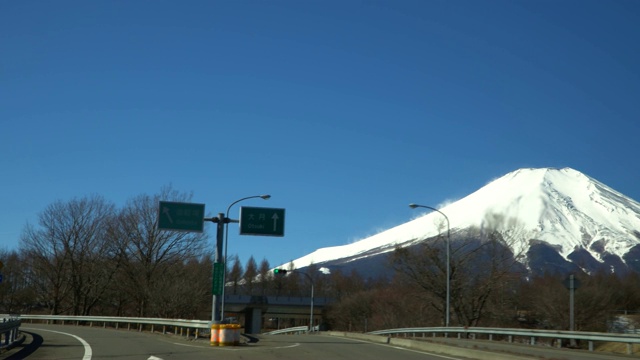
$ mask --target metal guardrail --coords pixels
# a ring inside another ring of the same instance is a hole
[[[297,326],[299,327],[294,327],[282,329],[275,330],[263,333],[263,335],[274,335],[292,333],[303,333],[301,332],[309,333],[309,327],[307,326]],[[315,325],[311,330],[312,334],[314,332],[318,332],[319,330],[319,325]]]
[[[63,323],[67,322],[71,322],[77,325],[81,322],[88,323],[90,327],[96,324],[101,324],[105,327],[109,324],[114,324],[117,330],[121,324],[126,324],[129,331],[132,324],[138,326],[138,331],[142,331],[144,325],[151,325],[151,332],[155,331],[155,326],[162,326],[162,332],[166,334],[166,327],[172,327],[179,328],[182,336],[186,329],[186,335],[188,338],[191,330],[195,330],[195,337],[197,338],[201,329],[206,329],[208,333],[211,328],[211,321],[199,320],[174,319],[158,318],[125,317],[103,316],[82,316],[60,315],[19,315],[20,319],[24,320],[39,321],[59,321]]]
[[[266,335],[275,335],[282,334],[295,333],[299,333],[308,332],[308,326],[297,326],[299,327],[294,327],[275,330],[268,332],[262,334]]]
[[[4,349],[11,346],[14,343],[19,340],[19,329],[21,322],[21,320],[15,317],[4,317],[0,325],[0,349]]]
[[[471,328],[461,327],[433,327],[431,328],[401,328],[368,332],[367,334],[378,335],[385,335],[404,334],[406,338],[410,333],[413,338],[418,334],[432,334],[434,338],[438,334],[443,334],[447,336],[451,334],[455,335],[459,338],[467,338],[471,337],[475,339],[478,334],[488,335],[488,340],[493,340],[493,335],[498,335],[507,336],[509,342],[513,342],[514,338],[518,337],[523,338],[528,338],[531,345],[535,345],[538,338],[545,338],[557,340],[563,340],[561,339],[588,341],[589,352],[594,350],[594,342],[615,342],[627,344],[627,354],[633,354],[633,344],[640,344],[640,336],[636,334],[620,334],[593,332],[567,331],[554,330],[520,329],[491,328],[475,327]],[[563,341],[558,341],[556,346],[561,347]]]

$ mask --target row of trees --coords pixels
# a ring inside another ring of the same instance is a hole
[[[207,319],[210,315],[213,258],[206,234],[157,231],[158,200],[189,202],[191,196],[166,187],[158,195],[138,195],[119,208],[98,195],[53,203],[39,215],[37,224],[26,224],[17,250],[1,252],[4,280],[0,287],[0,312],[130,316]],[[544,327],[554,329],[567,329],[569,319],[568,291],[562,283],[563,275],[548,275],[528,279],[519,259],[527,237],[516,222],[491,215],[481,227],[457,232],[451,242],[450,283],[451,326]],[[394,275],[386,278],[369,278],[356,272],[323,274],[313,265],[303,270],[313,279],[316,296],[333,299],[333,305],[325,311],[323,320],[335,329],[358,331],[409,326],[440,326],[444,324],[446,289],[446,238],[439,236],[409,248],[398,248],[388,256],[388,265]],[[639,275],[633,274],[578,274],[582,284],[576,295],[576,325],[578,330],[603,330],[617,310],[639,311],[640,305]],[[275,296],[308,296],[311,284],[303,274],[291,272],[285,277],[273,276],[269,262],[265,258],[258,264],[252,256],[244,265],[235,256],[227,270],[227,294]]]
[[[206,318],[210,317],[213,256],[207,234],[161,231],[157,229],[159,200],[189,202],[192,196],[165,186],[157,195],[144,194],[133,198],[120,208],[100,196],[95,195],[64,201],[56,201],[38,214],[37,224],[27,224],[23,230],[17,250],[0,250],[0,258],[5,265],[3,270],[4,280],[0,287],[0,313],[33,313],[191,318]],[[311,285],[296,272],[286,277],[274,277],[269,263],[264,258],[259,266],[252,256],[243,267],[236,256],[227,268],[228,294],[288,296],[308,296]],[[333,297],[338,292],[344,292],[339,284],[341,275],[320,276],[310,268],[314,281],[317,296]]]
[[[210,257],[206,252],[206,235],[180,232],[165,232],[157,230],[157,209],[160,198],[187,202],[191,196],[166,187],[157,196],[140,195],[127,202],[125,206],[119,209],[112,203],[97,195],[66,201],[56,201],[39,214],[37,224],[26,224],[22,234],[18,250],[6,255],[8,267],[12,273],[5,275],[7,280],[2,289],[7,299],[4,303],[7,311],[21,312],[35,310],[45,310],[53,314],[87,315],[98,312],[106,312],[118,315],[126,314],[140,316],[170,314],[177,310],[166,306],[169,297],[189,294],[193,291],[210,291],[175,279],[188,278],[195,272],[202,272],[201,264],[209,262]],[[191,308],[186,304],[174,304],[180,308]]]

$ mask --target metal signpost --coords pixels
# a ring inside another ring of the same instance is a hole
[[[160,201],[158,215],[158,230],[197,232],[203,232],[204,226],[204,221],[210,221],[217,224],[216,235],[216,248],[212,278],[212,323],[220,323],[223,315],[222,306],[224,294],[225,273],[226,267],[222,256],[225,225],[231,222],[240,222],[240,235],[284,236],[284,215],[285,209],[261,208],[253,207],[240,207],[240,220],[233,220],[228,218],[228,208],[227,215],[219,212],[217,217],[205,218],[205,204],[200,204],[164,201]],[[271,195],[259,195],[240,199],[239,201],[257,197],[268,199]]]
[[[240,235],[276,236],[280,237],[284,236],[285,209],[256,207],[240,207]]]

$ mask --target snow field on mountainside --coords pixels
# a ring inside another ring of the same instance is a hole
[[[640,231],[640,204],[603,184],[573,169],[542,168],[517,170],[495,180],[473,193],[439,210],[449,218],[452,234],[457,229],[465,229],[473,226],[482,227],[488,215],[495,214],[505,219],[503,225],[513,226],[508,219],[516,219],[519,228],[516,233],[526,235],[527,239],[541,240],[559,249],[559,253],[566,259],[575,249],[584,248],[596,259],[601,260],[601,254],[593,248],[603,247],[606,252],[622,257],[632,247],[640,243],[640,239],[633,235],[632,231]],[[343,258],[358,258],[391,251],[397,246],[407,246],[423,239],[446,233],[446,223],[443,216],[436,212],[428,212],[426,215],[351,244],[319,249],[292,262],[296,268]],[[513,249],[515,253],[527,252],[526,249]],[[591,247],[595,241],[600,241],[599,246]],[[501,231],[511,230],[506,228],[497,229]],[[519,243],[528,246],[526,242]]]

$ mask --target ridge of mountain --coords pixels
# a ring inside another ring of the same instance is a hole
[[[612,271],[620,271],[620,264],[639,267],[634,264],[628,264],[629,254],[640,254],[640,203],[598,181],[571,168],[525,168],[508,173],[465,197],[440,209],[449,219],[452,233],[472,227],[483,227],[489,214],[499,215],[506,219],[515,219],[527,241],[518,242],[525,248],[511,249],[516,253],[526,254],[522,261],[528,268],[544,266],[539,257],[532,258],[533,253],[548,254],[549,249],[557,253],[567,264],[557,266],[573,269],[590,263],[610,266]],[[446,231],[442,215],[436,212],[430,212],[418,218],[350,244],[319,249],[309,254],[292,261],[294,268],[302,268],[311,265],[334,264],[358,261],[390,252],[398,246],[411,246]],[[511,230],[512,222],[506,221],[499,224],[497,230],[503,233]],[[542,251],[541,246],[550,248]]]

